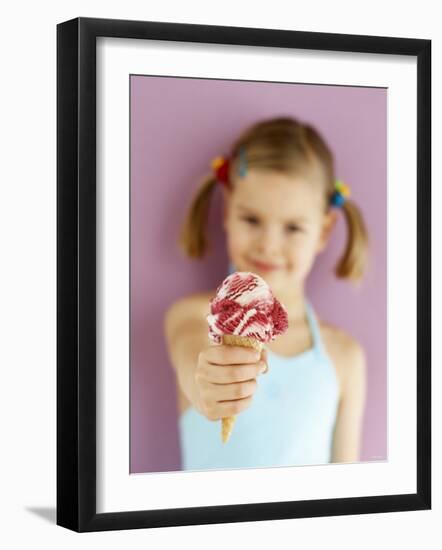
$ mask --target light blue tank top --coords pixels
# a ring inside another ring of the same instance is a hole
[[[314,346],[297,356],[283,357],[268,350],[269,371],[257,377],[258,386],[250,407],[237,415],[230,438],[226,444],[221,441],[221,421],[210,421],[191,406],[179,417],[179,431],[183,470],[195,470],[267,467],[324,464],[330,462],[333,431],[335,423],[339,397],[339,386],[334,367],[324,348],[315,314],[310,303],[306,300],[306,312]]]

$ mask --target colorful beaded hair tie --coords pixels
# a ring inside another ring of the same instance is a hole
[[[218,182],[229,188],[228,174],[229,166],[229,160],[221,156],[219,156],[212,160],[211,165],[213,171]]]
[[[247,172],[247,163],[245,149],[242,145],[239,151],[239,158],[238,173],[240,177],[245,177]]]
[[[219,156],[212,160],[211,165],[213,171],[218,182],[226,186],[226,187],[230,187],[230,183],[228,178],[229,170],[229,159],[222,156]],[[239,158],[238,173],[240,177],[245,177],[247,169],[247,165],[246,160],[244,147],[240,147],[239,154]]]
[[[342,182],[341,180],[336,180],[335,185],[335,190],[330,200],[331,206],[338,207],[342,207],[346,200],[350,195],[350,187]]]

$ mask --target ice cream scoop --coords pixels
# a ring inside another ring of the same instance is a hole
[[[288,327],[288,318],[286,310],[274,296],[268,284],[259,276],[250,272],[234,272],[224,279],[217,289],[215,297],[210,303],[210,312],[207,316],[209,327],[209,338],[213,343],[251,347],[261,352],[264,343],[274,340],[276,336],[286,331]],[[222,418],[222,436],[223,442],[227,442],[233,428],[235,416]]]
[[[215,298],[210,302],[210,313],[207,317],[209,328],[209,338],[216,343],[220,343],[224,335],[234,335],[252,338],[262,343],[266,343],[274,339],[278,334],[282,334],[288,327],[287,313],[285,309],[274,296],[270,288],[262,278],[252,272],[235,272],[228,276],[217,289]]]

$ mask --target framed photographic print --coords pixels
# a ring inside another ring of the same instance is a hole
[[[431,509],[431,40],[105,19],[77,18],[57,25],[57,524],[77,532]]]

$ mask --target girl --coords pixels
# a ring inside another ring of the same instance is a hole
[[[217,158],[212,165],[213,172],[203,181],[192,202],[181,235],[181,247],[190,258],[203,257],[207,247],[205,233],[210,197],[216,185],[223,185],[223,224],[232,271],[251,271],[265,278],[277,299],[287,308],[289,329],[267,345],[259,358],[252,349],[209,344],[207,317],[210,302],[216,291],[196,293],[178,300],[167,311],[164,324],[169,356],[176,375],[179,399],[179,426],[183,469],[188,470],[306,465],[333,462],[353,462],[359,459],[360,436],[365,400],[365,356],[361,345],[346,332],[319,320],[305,294],[305,283],[316,256],[326,245],[340,209],[345,216],[348,232],[345,251],[336,268],[336,276],[358,282],[362,279],[366,265],[368,249],[367,233],[360,210],[348,197],[349,188],[335,180],[332,154],[323,139],[313,127],[289,117],[261,121],[246,130],[233,145],[227,158]],[[231,437],[224,445],[221,440],[219,420],[226,416],[237,416]]]

